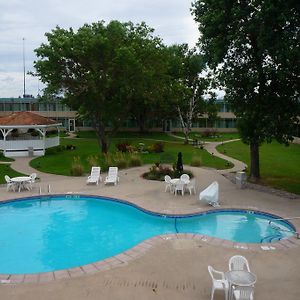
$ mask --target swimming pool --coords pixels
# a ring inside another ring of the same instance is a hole
[[[165,216],[147,211],[120,200],[89,196],[67,195],[37,198],[35,197],[6,202],[0,205],[0,273],[13,274],[21,274],[52,271],[70,268],[98,261],[113,256],[133,247],[143,241],[154,236],[171,233],[197,233],[234,241],[251,243],[270,242],[290,236],[289,230],[295,230],[289,222],[275,222],[276,226],[284,230],[279,230],[269,225],[268,221],[273,217],[268,214],[237,210],[218,210],[190,216]]]

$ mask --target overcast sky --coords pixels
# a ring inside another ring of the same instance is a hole
[[[46,41],[44,34],[58,25],[63,28],[71,27],[75,29],[86,23],[90,23],[101,20],[107,22],[111,20],[130,21],[137,23],[144,21],[151,27],[155,29],[155,35],[161,37],[165,44],[187,43],[192,47],[197,41],[199,34],[190,12],[191,0],[69,0],[0,0],[0,97],[17,97],[23,94],[23,38],[25,38],[25,63],[26,71],[32,71],[35,58],[33,50]],[[38,89],[42,87],[37,78],[26,75],[26,94],[37,95]]]

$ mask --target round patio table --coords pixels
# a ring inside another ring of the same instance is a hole
[[[21,176],[19,177],[15,177],[11,178],[11,181],[16,184],[17,188],[18,186],[18,191],[20,192],[22,187],[26,186],[23,184],[31,182],[31,177],[27,176]]]
[[[224,274],[229,283],[229,299],[232,299],[232,286],[253,286],[256,282],[257,278],[256,275],[251,272],[249,272],[246,270],[230,270],[232,271],[228,271]]]

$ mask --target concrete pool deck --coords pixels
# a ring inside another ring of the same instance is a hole
[[[75,272],[65,279],[49,278],[42,276],[35,277],[36,282],[16,284],[0,284],[0,299],[138,299],[210,299],[211,281],[207,269],[207,265],[212,265],[215,269],[224,271],[228,270],[228,260],[233,255],[240,254],[245,256],[250,264],[251,271],[257,275],[257,282],[255,286],[255,299],[299,299],[300,289],[300,240],[294,239],[287,245],[278,246],[274,249],[264,250],[252,246],[247,249],[235,248],[227,243],[219,243],[210,239],[197,239],[182,235],[173,239],[169,238],[161,239],[148,248],[142,255],[138,255],[132,260],[117,264],[114,260],[108,261],[105,268],[98,270]],[[102,183],[98,186],[86,185],[85,177],[69,177],[46,174],[37,172],[42,181],[36,183],[33,192],[6,192],[6,186],[0,187],[0,200],[4,200],[35,195],[39,193],[39,186],[45,194],[50,183],[52,194],[73,192],[74,193],[107,196],[127,200],[149,210],[165,213],[193,213],[207,210],[209,207],[198,200],[199,192],[216,179],[220,185],[220,194],[221,208],[243,208],[260,210],[276,214],[282,217],[293,217],[300,216],[300,197],[293,199],[285,198],[251,189],[239,189],[232,183],[216,171],[202,168],[191,168],[195,174],[197,191],[196,195],[175,196],[164,192],[164,182],[145,181],[139,176],[149,168],[145,167],[135,168],[120,171],[120,184],[116,186],[106,186]],[[14,169],[26,173],[30,173],[36,171],[28,167],[29,158],[19,158],[11,165]],[[223,294],[216,292],[215,299],[224,299]],[[300,220],[291,221],[296,227],[300,228]]]

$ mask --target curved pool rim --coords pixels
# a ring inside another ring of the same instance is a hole
[[[261,251],[293,248],[300,244],[294,242],[295,238],[294,236],[289,237],[276,242],[262,244],[260,243],[240,243],[204,235],[191,233],[174,233],[155,236],[140,243],[128,250],[111,257],[92,263],[68,269],[48,272],[28,274],[0,274],[0,283],[28,283],[49,282],[54,280],[70,278],[76,277],[98,271],[111,269],[118,266],[126,264],[131,261],[144,254],[154,246],[165,240],[187,239],[198,240],[212,245],[247,250]],[[76,193],[69,193],[67,194],[62,194],[40,195],[9,199],[0,201],[0,205],[15,202],[39,199],[47,199],[59,197],[74,198],[87,197],[104,201],[109,201],[121,203],[135,208],[147,214],[163,217],[174,218],[186,218],[199,216],[219,212],[251,212],[256,214],[273,218],[284,218],[277,214],[254,209],[244,208],[209,208],[206,210],[198,212],[179,214],[173,214],[157,212],[146,209],[136,204],[126,200],[107,196],[82,194]],[[296,232],[300,231],[293,223],[287,220],[282,220]]]

